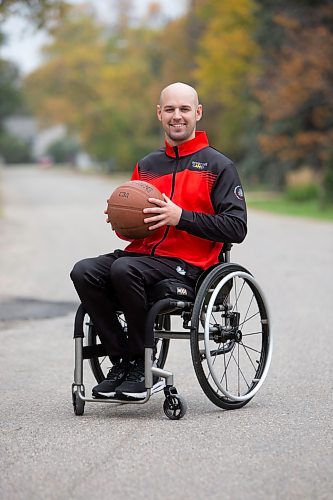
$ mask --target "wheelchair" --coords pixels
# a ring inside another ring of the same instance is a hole
[[[83,361],[88,360],[97,384],[106,377],[110,363],[108,356],[98,338],[98,333],[81,303],[76,313],[74,325],[75,354],[74,381],[72,385],[72,399],[75,415],[83,415],[86,402],[103,403],[120,405],[129,404],[146,404],[152,395],[153,375],[165,379],[163,411],[170,420],[179,420],[185,415],[187,407],[185,399],[178,393],[174,383],[173,373],[164,369],[171,339],[189,339],[194,370],[202,390],[212,403],[225,410],[239,409],[248,403],[260,389],[268,373],[272,355],[272,338],[268,308],[263,292],[251,273],[243,267],[230,261],[231,244],[225,244],[221,253],[219,263],[203,272],[198,281],[195,290],[187,289],[182,282],[176,283],[174,294],[158,292],[164,282],[157,283],[150,292],[151,306],[148,313],[145,332],[145,377],[146,395],[144,399],[137,400],[90,398],[85,396],[85,387],[83,381]],[[120,310],[118,315],[126,335],[126,322]],[[182,330],[172,328],[177,316],[182,325]]]

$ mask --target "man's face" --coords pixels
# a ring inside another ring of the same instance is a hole
[[[180,144],[195,137],[196,123],[202,117],[202,106],[198,104],[196,94],[185,88],[169,88],[162,94],[160,103],[157,107],[157,115],[162,124],[167,139],[171,146],[175,146]]]

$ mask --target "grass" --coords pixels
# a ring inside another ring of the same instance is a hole
[[[324,220],[333,221],[333,204],[326,207],[321,206],[318,200],[300,201],[292,201],[287,199],[282,195],[263,193],[255,193],[247,192],[247,207],[255,209],[273,213],[286,215],[303,217]]]

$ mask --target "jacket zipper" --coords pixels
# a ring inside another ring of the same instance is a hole
[[[179,147],[175,146],[173,147],[175,154],[176,158],[176,162],[172,178],[172,187],[170,196],[170,200],[172,200],[175,188],[176,174],[178,169],[179,161],[179,155],[178,148]],[[156,249],[166,238],[168,234],[170,227],[171,226],[167,226],[163,236],[159,242],[155,244],[151,252],[152,257],[155,253]]]

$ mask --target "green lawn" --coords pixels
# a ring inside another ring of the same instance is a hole
[[[266,194],[254,193],[249,192],[247,195],[247,204],[249,208],[261,210],[274,213],[288,215],[319,219],[333,221],[333,206],[321,207],[318,201],[315,200],[298,202],[285,199],[282,195],[272,195],[270,196]]]

